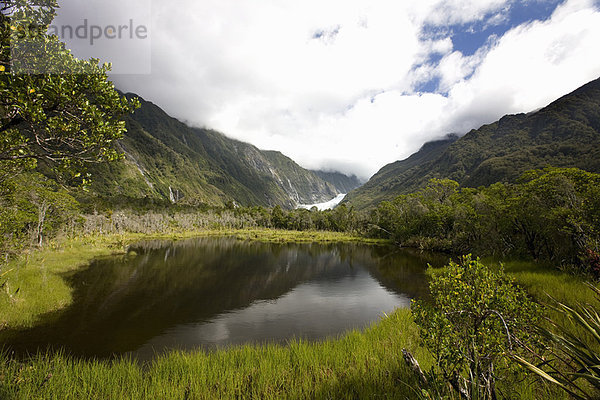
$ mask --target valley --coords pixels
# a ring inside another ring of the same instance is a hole
[[[595,50],[600,32],[600,10],[596,2],[575,0],[540,2],[437,0],[430,2],[230,2],[100,2],[8,0],[0,8],[0,399],[449,399],[477,400],[600,399],[600,58]],[[124,20],[142,29],[145,35],[112,35]]]

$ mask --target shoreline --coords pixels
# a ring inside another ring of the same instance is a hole
[[[73,303],[71,290],[63,279],[64,275],[86,267],[94,258],[127,254],[128,246],[144,240],[180,240],[204,237],[232,236],[240,240],[257,241],[271,243],[352,243],[372,245],[392,245],[390,241],[378,239],[370,239],[344,233],[321,231],[292,231],[272,229],[227,229],[146,234],[127,233],[121,234],[101,234],[54,240],[41,249],[29,249],[14,259],[3,265],[0,271],[0,284],[4,284],[4,293],[0,293],[0,332],[6,328],[15,329],[33,327],[42,315],[58,311]]]

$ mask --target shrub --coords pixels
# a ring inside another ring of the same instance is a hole
[[[434,356],[442,379],[450,384],[463,397],[469,398],[496,399],[495,379],[501,374],[503,369],[510,369],[511,365],[506,363],[508,355],[523,351],[516,343],[532,341],[534,336],[531,322],[538,318],[537,306],[527,295],[525,291],[517,286],[502,272],[495,272],[484,265],[477,259],[473,260],[471,255],[461,257],[459,264],[452,262],[440,273],[435,276],[430,283],[431,301],[423,300],[413,302],[412,312],[420,329],[420,335],[424,343]]]

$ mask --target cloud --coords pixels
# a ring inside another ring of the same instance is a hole
[[[492,24],[498,21],[513,1],[499,0],[450,0],[448,1],[429,1],[429,8],[425,8],[426,13],[424,17],[424,22],[432,24],[445,26],[449,25],[464,24],[482,21],[488,18]]]
[[[593,1],[570,0],[559,6],[548,20],[522,24],[489,39],[487,43],[471,56],[456,51],[451,31],[457,29],[468,30],[472,23],[493,26],[507,20],[513,0],[425,0],[416,2],[349,0],[260,0],[249,2],[230,0],[180,0],[176,4],[154,1],[152,12],[152,75],[114,75],[118,88],[137,93],[161,106],[172,115],[193,125],[213,128],[262,148],[280,150],[307,168],[336,169],[366,178],[385,164],[408,156],[425,142],[450,132],[463,133],[512,112],[525,112],[542,106],[600,75],[600,53],[596,51],[600,28],[600,14]],[[436,90],[432,93],[419,92],[429,81]]]
[[[488,51],[470,79],[453,84],[449,97],[453,105],[451,112],[455,116],[447,123],[461,128],[461,122],[472,120],[479,123],[493,120],[506,113],[527,112],[545,105],[557,98],[600,76],[600,55],[596,50],[595,38],[600,37],[600,12],[593,7],[593,2],[575,0],[558,7],[550,19],[546,21],[538,21],[517,27],[508,32]]]

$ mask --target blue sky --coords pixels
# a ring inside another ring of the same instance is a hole
[[[490,37],[501,37],[509,30],[518,26],[535,21],[545,21],[549,19],[556,8],[556,7],[565,0],[551,0],[543,2],[521,1],[512,2],[509,7],[498,14],[501,17],[496,21],[491,22],[485,20],[472,23],[462,24],[449,26],[447,29],[454,45],[454,49],[466,55],[471,55],[487,43]],[[430,25],[426,25],[423,29],[424,33],[431,30],[435,33],[435,28]]]
[[[119,89],[134,92],[164,108],[168,113],[193,126],[208,127],[265,149],[279,150],[305,167],[354,173],[366,179],[384,165],[412,154],[424,143],[451,133],[462,134],[507,114],[532,111],[600,76],[600,13],[598,0],[326,0],[178,0],[178,7],[156,0],[128,0],[126,13],[116,0],[62,0],[59,19],[75,25],[85,18],[101,19],[96,23],[126,23],[138,10],[151,11],[151,74],[141,73],[147,65],[141,65],[137,74],[112,76]],[[116,42],[103,47],[113,51],[102,61],[134,62],[142,57],[131,57],[134,49],[120,49]],[[84,43],[67,43],[76,55],[83,50]]]
[[[474,55],[477,51],[490,45],[498,38],[502,37],[506,32],[516,27],[536,21],[545,21],[549,19],[558,5],[564,2],[564,0],[551,0],[543,2],[529,1],[517,1],[512,3],[499,12],[487,17],[497,17],[492,22],[487,19],[441,27],[434,24],[425,24],[422,29],[422,36],[429,37],[442,38],[447,37],[451,38],[454,50],[460,52],[466,56]],[[415,89],[422,92],[439,92],[439,77],[434,77],[430,80],[418,84]],[[443,58],[443,54],[432,54],[426,63],[436,64]]]

